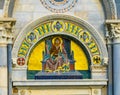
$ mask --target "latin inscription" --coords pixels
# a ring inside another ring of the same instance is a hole
[[[40,38],[44,35],[46,35],[54,33],[64,33],[69,34],[78,38],[89,50],[93,58],[93,60],[92,58],[93,64],[100,64],[101,62],[101,60],[97,60],[97,59],[101,59],[100,56],[100,52],[97,44],[96,43],[96,42],[92,36],[89,32],[89,31],[83,28],[82,27],[75,24],[74,23],[61,20],[54,20],[56,21],[52,21],[50,22],[44,23],[40,25],[31,31],[26,34],[26,38],[24,39],[18,52],[18,58],[22,58],[20,57],[26,58],[27,55],[31,47],[31,46],[35,45],[35,43],[39,41]],[[98,57],[93,57],[96,56]]]

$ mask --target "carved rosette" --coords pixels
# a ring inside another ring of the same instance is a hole
[[[106,22],[108,31],[107,32],[106,34],[107,38],[113,39],[117,39],[120,38],[120,22],[119,21],[107,20]]]
[[[16,20],[14,19],[8,19],[2,18],[4,19],[0,19],[0,44],[11,44],[13,41],[13,35],[14,27]]]

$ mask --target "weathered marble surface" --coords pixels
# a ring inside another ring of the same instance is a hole
[[[17,22],[15,28],[16,26],[16,31],[14,35],[16,37],[21,30],[21,29],[25,27],[24,26],[32,21],[33,21],[38,18],[48,15],[53,14],[53,13],[44,7],[39,0],[16,0],[14,9],[13,13],[13,17],[17,19]],[[101,2],[97,0],[98,1],[94,0],[78,0],[77,4],[75,4],[75,6],[69,11],[62,14],[66,14],[76,16],[84,20],[85,20],[92,25],[101,33],[102,36],[104,32],[104,21],[105,17],[104,16],[104,12],[102,8]]]

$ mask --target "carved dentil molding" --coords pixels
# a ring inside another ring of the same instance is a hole
[[[3,17],[2,21],[0,18],[0,44],[6,44],[14,42],[13,41],[13,34],[15,22],[16,22],[15,19],[4,19]]]

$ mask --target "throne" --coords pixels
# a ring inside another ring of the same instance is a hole
[[[51,72],[48,68],[47,70],[48,66],[47,68],[48,64],[46,62],[48,61],[46,60],[50,60],[47,58],[51,58],[51,56],[48,52],[48,49],[51,50],[51,46],[53,45],[53,40],[50,38],[49,38],[45,40],[45,45],[47,45],[47,47],[45,47],[45,51],[44,49],[42,56],[43,54],[43,60],[41,61],[42,65],[42,71],[39,72],[35,74],[35,78],[36,80],[39,79],[82,79],[83,77],[83,76],[80,72],[75,70],[75,64],[74,55],[74,51],[71,51],[71,41],[67,39],[63,38],[60,38],[62,42],[62,49],[64,46],[65,52],[66,55],[67,53],[67,58],[69,62],[69,64],[67,63],[63,63],[61,67],[60,65],[60,69],[59,67],[54,71]],[[61,58],[62,55],[59,57]],[[64,59],[66,57],[62,58]],[[64,56],[64,52],[63,54]],[[67,71],[66,69],[67,67]]]
[[[71,50],[71,41],[68,39],[62,38],[62,40],[64,45],[65,51],[66,49],[67,56],[69,63],[69,67],[70,71],[75,71],[75,67],[74,63],[75,65],[74,55],[74,51]],[[42,54],[43,58],[42,62],[41,60],[42,64],[42,71],[44,72],[46,68],[46,58],[49,56],[47,52],[46,48],[45,46],[45,51],[41,52],[44,54]],[[50,49],[52,44],[52,39],[50,38],[46,40],[45,41],[45,45],[49,46],[48,47],[48,49]]]

